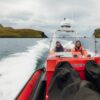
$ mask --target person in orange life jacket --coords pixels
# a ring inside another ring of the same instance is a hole
[[[64,48],[63,47],[59,41],[57,41],[56,44],[56,46],[54,50],[56,52],[64,52]]]
[[[72,52],[73,56],[78,57],[83,57],[81,56],[87,57],[88,56],[87,52],[82,46],[81,42],[78,40],[77,40],[75,44],[75,46],[72,50]]]

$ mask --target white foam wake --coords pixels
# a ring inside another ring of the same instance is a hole
[[[27,52],[13,54],[13,55],[7,58],[2,60],[1,62],[0,60],[0,76],[1,74],[0,79],[0,100],[14,100],[14,99],[18,94],[23,87],[34,71],[35,68],[37,63],[37,60],[41,58],[43,55],[48,49],[48,45],[47,45],[41,42],[44,42],[42,41],[41,41],[37,43],[37,45],[28,48]]]

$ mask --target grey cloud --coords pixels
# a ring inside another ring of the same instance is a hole
[[[12,19],[10,18],[17,20],[24,20],[22,21],[28,20],[32,17],[34,17],[34,15],[32,13],[28,12],[15,12],[13,13],[8,15],[8,18]]]
[[[100,4],[99,0],[0,0],[1,9],[0,10],[0,23],[4,23],[6,25],[11,25],[15,27],[32,27],[39,28],[43,30],[53,30],[60,25],[60,21],[63,20],[64,17],[75,20],[74,28],[75,28],[81,32],[88,30],[89,27],[95,27],[100,25],[99,23],[100,19],[99,8],[100,8],[99,4]]]

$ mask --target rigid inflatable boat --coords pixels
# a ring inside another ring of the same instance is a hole
[[[42,68],[37,70],[31,77],[26,84],[19,94],[16,99],[19,100],[95,100],[100,100],[100,76],[100,56],[98,52],[97,47],[98,45],[96,40],[95,37],[92,37],[80,36],[73,30],[72,29],[70,24],[66,22],[53,34],[53,37],[50,48],[50,52],[46,61],[46,66]],[[87,52],[89,54],[86,56],[80,56],[82,57],[74,56],[71,51],[71,49],[74,47],[75,41],[80,40],[83,46]],[[60,41],[64,48],[64,51],[62,52],[56,52],[54,49],[57,41]]]

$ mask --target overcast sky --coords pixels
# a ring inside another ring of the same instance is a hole
[[[47,32],[48,31],[54,31],[58,26],[59,28],[60,23],[63,19],[64,17],[70,19],[74,21],[73,25],[76,30],[82,33],[83,32],[87,32],[92,29],[95,28],[100,27],[100,0],[0,0],[0,23],[6,26],[11,26],[17,28],[30,28],[42,30]]]

